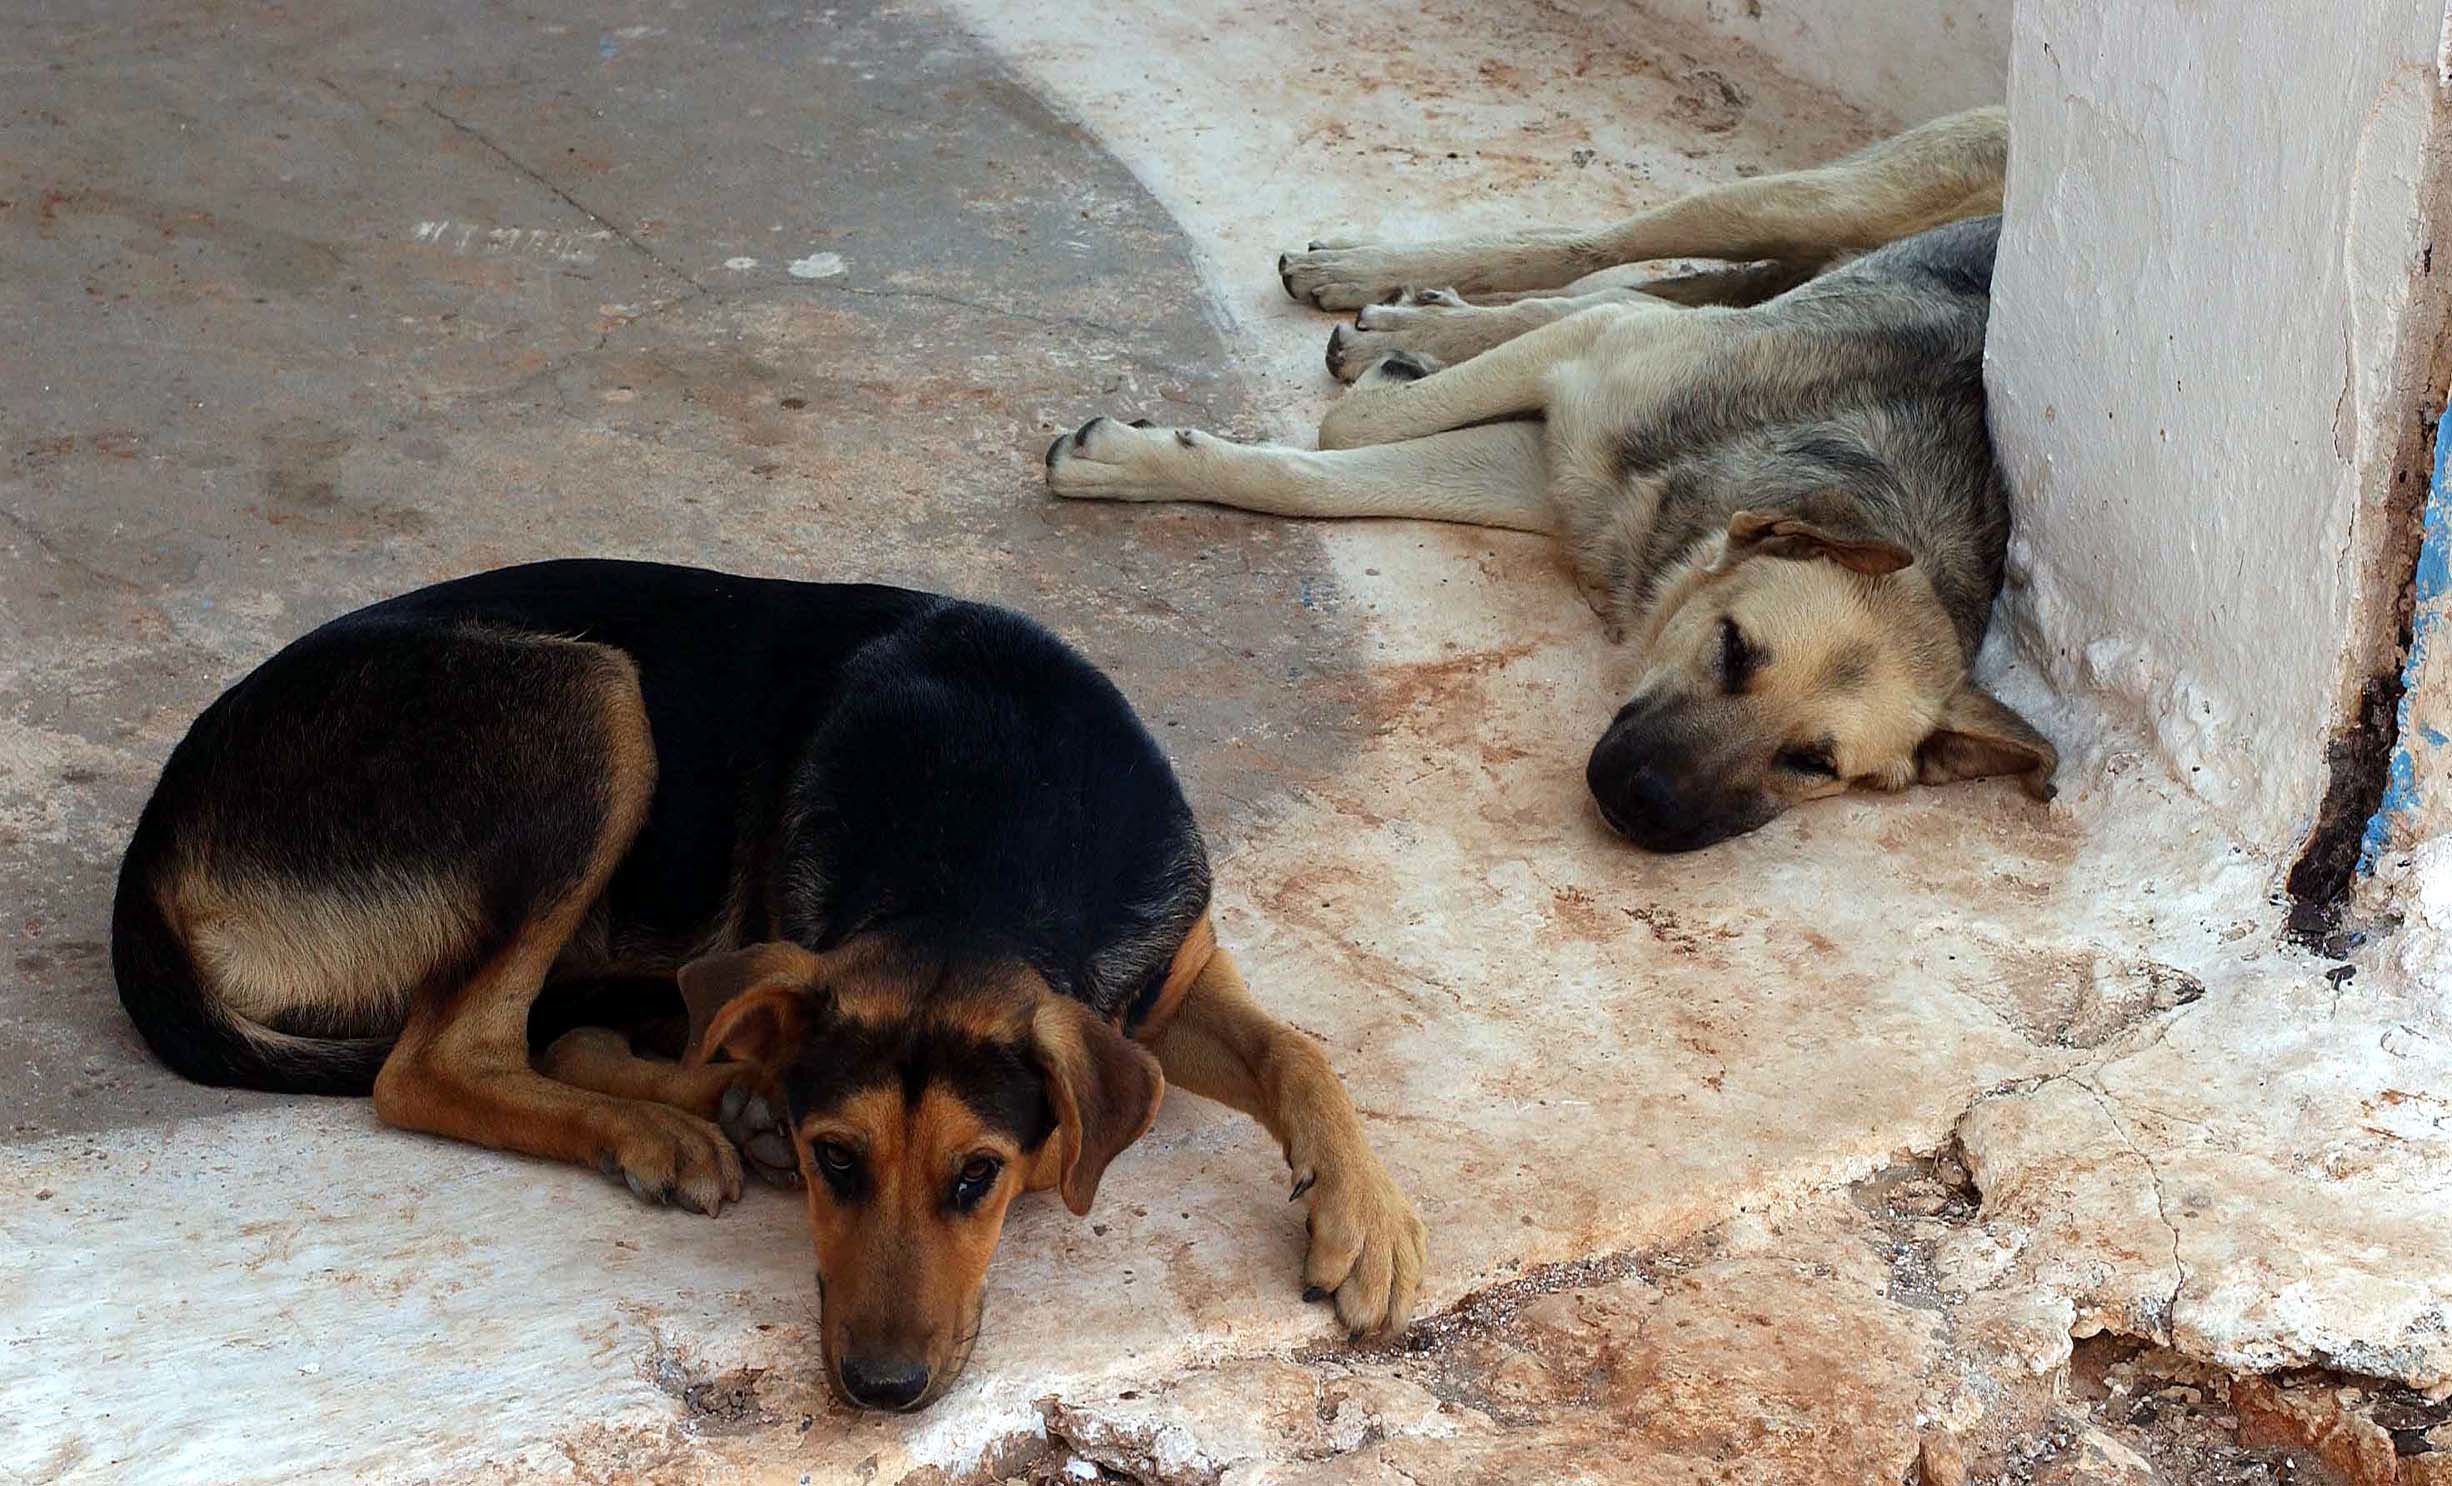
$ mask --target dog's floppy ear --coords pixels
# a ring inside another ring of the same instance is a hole
[[[797,1048],[815,1012],[823,958],[791,943],[776,942],[695,960],[678,971],[678,981],[691,1024],[686,1066],[699,1067],[721,1052],[736,1060],[771,1069]]]
[[[1156,1058],[1080,1003],[1062,995],[1048,995],[1035,1008],[1031,1030],[1035,1054],[1045,1076],[1047,1096],[1057,1124],[1045,1152],[1038,1185],[1055,1185],[1073,1214],[1087,1215],[1107,1164],[1148,1130],[1161,1102],[1165,1082]]]
[[[1970,681],[1962,680],[1946,703],[1934,730],[1916,749],[1917,777],[1921,783],[1934,784],[2009,774],[2019,775],[2022,788],[2040,802],[2054,798],[2051,777],[2057,765],[2057,749],[2013,710]]]
[[[1913,554],[1901,545],[1867,535],[1848,533],[1821,526],[1794,515],[1741,510],[1731,514],[1723,557],[1715,566],[1722,572],[1751,556],[1828,560],[1856,572],[1876,576],[1899,571],[1913,563]]]

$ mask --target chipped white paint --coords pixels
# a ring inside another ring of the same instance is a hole
[[[841,275],[845,270],[845,262],[839,254],[831,252],[818,252],[792,261],[788,266],[788,271],[793,277],[801,279],[820,279]]]
[[[601,245],[613,240],[611,231],[600,229],[588,231],[498,226],[450,220],[428,220],[417,223],[412,237],[415,242],[457,253],[532,255],[574,264],[594,263]]]
[[[2361,573],[2374,537],[2361,516],[2381,507],[2416,396],[2403,368],[2429,321],[2413,293],[2427,240],[2418,200],[2434,123],[2442,5],[2360,0],[2328,11],[2322,45],[2309,46],[2305,15],[2264,6],[2175,7],[2149,0],[2024,0],[2018,9],[2011,173],[1989,348],[1993,422],[2022,508],[2012,567],[2026,579],[2014,607],[2029,649],[2063,687],[2093,693],[2243,840],[2277,855],[2296,845],[2323,791],[2323,745],[2349,689],[2344,656],[2378,596],[2361,592]]]
[[[737,272],[749,271],[756,268],[759,262],[757,258],[749,256],[735,256],[726,259],[723,265],[726,269]]]

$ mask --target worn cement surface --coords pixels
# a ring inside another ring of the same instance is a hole
[[[791,7],[46,9],[23,23],[0,133],[0,315],[36,329],[0,372],[0,823],[11,954],[0,1004],[0,1469],[33,1480],[870,1480],[1043,1467],[1049,1446],[1164,1480],[1897,1480],[1936,1430],[1995,1453],[2084,1330],[2133,1331],[2231,1368],[2323,1363],[2436,1388],[2452,1382],[2452,1128],[2443,1008],[2377,958],[2348,982],[2275,942],[2271,863],[2234,851],[2144,754],[2051,711],[2072,760],[2051,810],[1990,786],[1827,803],[1695,858],[1632,855],[1590,816],[1579,764],[1626,676],[1539,540],[1411,525],[1302,526],[1203,510],[1053,506],[1038,492],[1038,448],[1091,411],[1278,434],[1317,414],[1325,322],[1282,299],[1268,264],[1314,232],[1612,214],[1701,181],[1815,160],[1862,137],[1863,120],[1745,55],[1611,11],[1552,7],[1030,6],[968,0],[954,8]],[[293,1103],[181,1086],[144,1058],[110,995],[102,932],[115,853],[155,766],[201,703],[292,633],[376,594],[491,563],[582,551],[924,583],[1027,603],[1110,667],[1173,749],[1213,838],[1222,929],[1265,996],[1326,1042],[1433,1232],[1427,1320],[1407,1350],[1352,1353],[1294,1295],[1302,1234],[1264,1138],[1241,1120],[1183,1099],[1112,1173],[1090,1221],[1035,1203],[1010,1225],[971,1375],[927,1416],[886,1422],[831,1409],[815,1374],[805,1250],[793,1204],[761,1195],[716,1222],[641,1208],[595,1176],[382,1131],[360,1103]],[[1946,1149],[1974,1182],[1892,1174]]]

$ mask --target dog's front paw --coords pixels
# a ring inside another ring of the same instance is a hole
[[[623,1180],[636,1195],[650,1201],[671,1204],[709,1216],[717,1215],[724,1203],[739,1200],[743,1185],[741,1163],[732,1144],[714,1124],[667,1106],[639,1104],[625,1126],[596,1158],[600,1171]]]
[[[718,1109],[718,1125],[739,1153],[748,1170],[770,1185],[783,1188],[798,1188],[803,1181],[796,1153],[778,1101],[770,1098],[768,1092],[743,1083],[734,1085],[723,1094]]]
[[[1374,1155],[1364,1150],[1349,1157],[1295,1163],[1295,1196],[1310,1196],[1310,1242],[1304,1269],[1306,1300],[1332,1299],[1337,1316],[1353,1338],[1401,1332],[1411,1318],[1426,1260],[1426,1229],[1407,1199]]]
[[[1065,498],[1146,501],[1188,499],[1181,480],[1188,460],[1206,436],[1187,429],[1160,428],[1143,419],[1127,424],[1101,416],[1054,440],[1044,457],[1049,491]]]

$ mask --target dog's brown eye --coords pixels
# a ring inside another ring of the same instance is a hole
[[[834,1141],[822,1141],[815,1144],[814,1153],[818,1164],[828,1172],[839,1175],[850,1173],[856,1167],[856,1155],[847,1147]]]
[[[955,1207],[966,1209],[980,1201],[992,1187],[1001,1171],[1002,1162],[995,1157],[975,1156],[964,1163],[958,1172],[951,1196]]]

